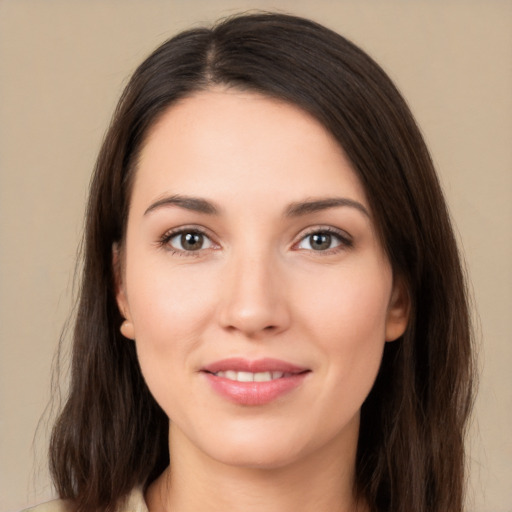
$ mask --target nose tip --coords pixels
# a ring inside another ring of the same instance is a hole
[[[283,331],[288,327],[290,319],[287,302],[285,298],[286,292],[284,284],[279,277],[278,270],[274,268],[268,263],[253,261],[250,265],[246,262],[232,272],[230,278],[225,281],[226,290],[221,310],[220,318],[223,328],[231,332],[238,332],[252,338],[263,337]]]
[[[236,309],[236,306],[232,306],[230,314],[226,318],[224,325],[227,331],[238,331],[243,333],[249,337],[256,337],[259,335],[270,334],[278,331],[283,324],[276,319],[274,315],[271,315],[261,309],[252,308]]]

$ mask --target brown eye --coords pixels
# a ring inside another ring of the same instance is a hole
[[[317,230],[319,231],[312,232],[303,237],[300,241],[297,246],[298,249],[307,250],[318,252],[327,251],[332,249],[352,246],[352,241],[348,235],[345,236],[341,233],[325,230]]]
[[[195,231],[183,231],[183,232],[174,234],[169,240],[168,243],[172,248],[178,251],[191,252],[209,248],[213,245],[210,239],[202,233]]]
[[[332,238],[331,234],[323,233],[317,233],[310,236],[310,245],[313,250],[317,250],[322,251],[331,248]]]
[[[180,235],[180,239],[181,245],[184,250],[192,250],[192,251],[201,249],[203,244],[203,235],[196,233],[188,233]]]

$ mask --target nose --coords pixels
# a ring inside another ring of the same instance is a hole
[[[257,339],[282,332],[288,328],[290,323],[290,314],[288,302],[286,298],[287,292],[282,270],[274,257],[263,255],[246,257],[240,254],[230,259],[224,281],[221,286],[224,288],[223,299],[220,307],[219,318],[223,328],[229,331],[241,333],[250,338]]]

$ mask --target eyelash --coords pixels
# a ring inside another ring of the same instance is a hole
[[[324,250],[304,249],[297,250],[306,250],[312,253],[318,253],[319,255],[334,254],[340,251],[353,247],[353,240],[348,234],[335,228],[326,226],[327,227],[316,227],[302,234],[299,240],[291,246],[296,247],[309,237],[320,234],[331,236],[337,240],[338,245]],[[219,245],[215,243],[205,230],[195,227],[183,227],[166,232],[158,241],[158,246],[164,248],[172,254],[184,257],[199,257],[203,251],[211,249],[210,247],[205,249],[191,250],[176,249],[169,243],[172,239],[178,236],[188,234],[199,235],[209,240],[211,244],[218,247]]]
[[[174,255],[185,257],[199,257],[203,251],[208,249],[199,249],[194,251],[190,250],[177,249],[170,245],[170,241],[174,238],[178,236],[187,234],[200,235],[206,239],[210,240],[211,244],[218,246],[207,233],[205,230],[195,227],[185,227],[187,226],[166,232],[158,241],[158,246],[165,249]]]
[[[312,249],[305,249],[312,253],[316,253],[319,255],[335,254],[343,250],[349,249],[353,247],[353,240],[347,232],[328,226],[323,227],[316,227],[302,234],[299,241],[292,245],[296,246],[308,238],[314,235],[321,234],[325,235],[326,234],[336,239],[339,243],[337,246],[323,250],[316,251]]]

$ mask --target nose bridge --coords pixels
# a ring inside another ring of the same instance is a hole
[[[269,247],[255,247],[248,243],[233,250],[227,263],[228,270],[226,278],[224,299],[222,307],[221,318],[224,327],[241,332],[249,336],[254,336],[261,332],[279,331],[287,327],[289,319],[285,290],[282,271],[278,255]]]

